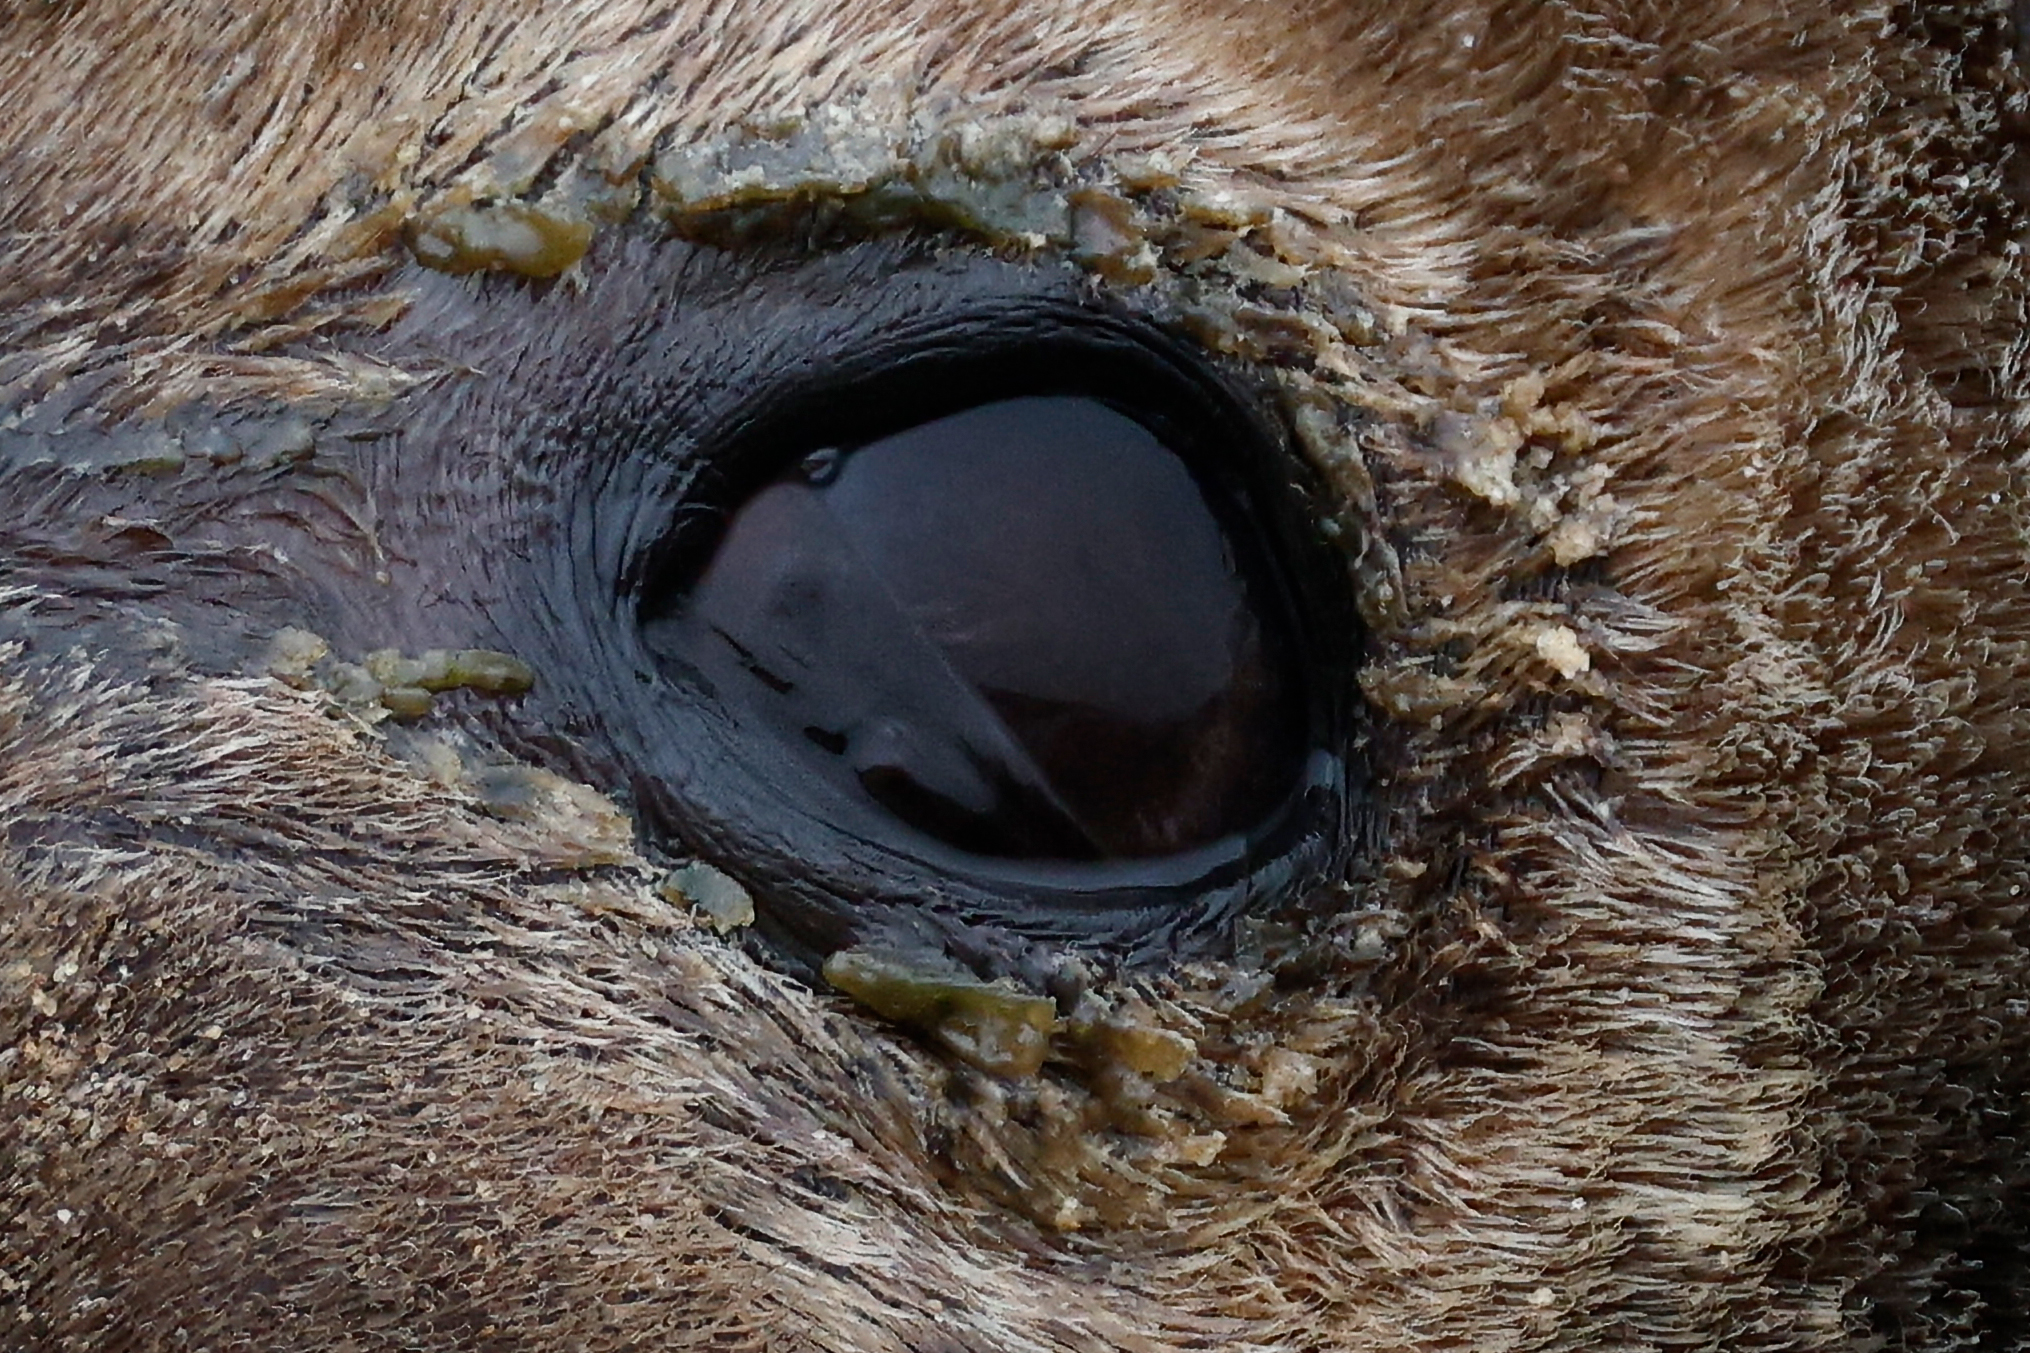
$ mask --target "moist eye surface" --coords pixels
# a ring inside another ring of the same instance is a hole
[[[1186,852],[1257,827],[1290,792],[1304,760],[1305,704],[1288,627],[1252,542],[1232,538],[1188,465],[1142,422],[1094,397],[1059,395],[996,399],[850,447],[813,447],[738,507],[694,587],[648,629],[652,648],[689,666],[795,750],[794,770],[877,807],[899,828],[979,856],[1064,861],[1139,859]]]

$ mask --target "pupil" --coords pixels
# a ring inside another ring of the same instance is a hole
[[[814,450],[743,504],[687,599],[650,629],[651,639],[752,715],[777,726],[808,769],[946,845],[988,856],[1068,860],[1143,858],[1182,852],[1255,827],[1289,794],[1304,754],[1305,720],[1289,644],[1258,562],[1226,535],[1185,463],[1139,422],[1090,397],[1024,397],[981,405],[849,450]]]

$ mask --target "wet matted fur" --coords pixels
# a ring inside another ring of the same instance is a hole
[[[0,655],[0,1345],[12,1348],[994,1349],[2018,1348],[2030,1316],[2030,972],[2022,811],[2030,743],[2019,64],[2007,5],[1597,4],[689,0],[443,6],[77,3],[0,6]],[[630,785],[571,763],[568,729],[519,731],[518,755],[549,757],[506,810],[476,775],[513,717],[447,701],[436,755],[262,669],[267,635],[299,622],[346,652],[500,642],[531,624],[470,552],[541,564],[543,541],[512,536],[516,411],[613,400],[636,311],[698,301],[742,247],[666,233],[701,204],[866,194],[933,162],[1045,194],[1087,184],[1139,224],[1117,251],[971,219],[958,246],[1051,268],[1066,251],[1123,294],[1222,293],[1204,341],[1275,371],[1345,512],[1365,615],[1372,868],[1311,926],[1326,943],[1254,1000],[1229,999],[1254,959],[1099,979],[1120,1027],[1189,1051],[1133,1101],[1070,1056],[1005,1080],[768,968],[663,895],[626,815]],[[587,253],[452,280],[412,261],[451,213],[563,200],[596,227]],[[446,465],[429,496],[381,498],[395,461]],[[741,176],[736,155],[757,138],[803,158]]]

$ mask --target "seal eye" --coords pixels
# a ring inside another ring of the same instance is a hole
[[[585,702],[608,701],[596,731],[622,749],[643,827],[658,853],[720,866],[751,892],[762,953],[809,976],[842,948],[950,952],[978,973],[1025,962],[1026,946],[1063,943],[1105,960],[1139,964],[1226,949],[1238,918],[1309,905],[1351,865],[1363,762],[1347,675],[1363,637],[1340,541],[1322,525],[1320,495],[1268,385],[1146,318],[1073,293],[1055,273],[973,257],[938,257],[917,270],[887,265],[854,291],[817,291],[692,397],[666,399],[640,433],[631,413],[611,434],[632,451],[598,491],[626,527],[590,520],[583,579],[613,596],[631,679],[612,691],[595,663],[581,663]]]
[[[739,506],[689,592],[646,630],[652,650],[688,668],[799,751],[798,769],[872,801],[906,829],[976,856],[1095,862],[1176,855],[1250,830],[1288,797],[1306,759],[1307,709],[1285,611],[1253,543],[1228,525],[1187,463],[1140,420],[1096,397],[1046,394],[989,401],[849,447],[810,449]]]

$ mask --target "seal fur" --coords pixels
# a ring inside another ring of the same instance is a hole
[[[0,1137],[6,1144],[0,1279],[20,1347],[724,1347],[878,1349],[2009,1347],[2027,1321],[2025,1123],[2026,637],[2019,71],[2006,7],[1106,4],[1058,6],[700,4],[377,10],[367,7],[14,5],[1,29],[0,385],[16,432],[100,427],[116,441],[194,404],[430,400],[458,382],[379,335],[464,311],[406,260],[403,231],[439,208],[540,196],[580,168],[644,185],[658,159],[735,131],[838,107],[904,124],[1058,118],[1075,165],[1170,154],[1194,192],[1245,194],[1309,226],[1302,267],[1341,279],[1380,327],[1328,383],[1366,402],[1336,480],[1374,541],[1374,638],[1360,679],[1376,716],[1383,828],[1348,967],[1271,1012],[1193,1031],[1204,1076],[1178,1155],[1055,1168],[1005,1089],[841,1002],[774,975],[655,895],[625,827],[595,811],[490,816],[469,784],[430,779],[307,693],[191,660],[148,621],[207,564],[261,570],[279,595],[310,587],[320,532],[291,527],[292,562],[207,553],[167,487],[47,488],[8,529]],[[1117,1218],[1025,1208],[1009,1176],[1139,1199]],[[1137,991],[1182,1028],[1189,992]],[[637,256],[595,244],[581,277]]]

